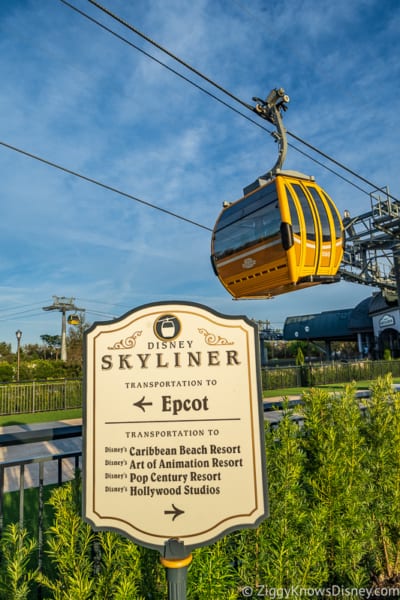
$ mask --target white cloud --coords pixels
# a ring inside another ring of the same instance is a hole
[[[0,139],[212,228],[224,200],[239,199],[243,188],[275,163],[276,145],[267,133],[56,1],[4,3],[0,9],[0,73],[3,93],[0,97]],[[115,0],[111,9],[246,102],[256,95],[265,97],[273,86],[284,86],[292,99],[284,119],[288,129],[381,185],[389,184],[394,194],[398,194],[398,98],[399,8],[390,3],[390,9],[376,0],[344,1],[288,0],[275,4],[257,0],[251,3],[202,0],[190,3],[185,0],[139,0],[133,4]],[[2,307],[11,301],[18,305],[56,294],[78,296],[97,302],[143,303],[169,297],[195,299],[219,310],[270,319],[279,326],[287,315],[301,312],[305,301],[318,311],[343,306],[343,296],[355,302],[371,290],[345,284],[290,294],[270,302],[232,302],[212,272],[209,261],[210,233],[0,147],[2,218],[0,222],[1,263],[0,340],[14,335],[15,321],[1,321]],[[317,175],[341,208],[350,208],[353,214],[369,209],[369,198],[290,148],[286,166]],[[255,120],[251,113],[81,0],[74,0],[75,4]],[[43,332],[43,318],[29,319],[31,342]]]

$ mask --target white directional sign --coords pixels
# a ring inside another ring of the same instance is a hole
[[[116,530],[145,546],[160,549],[173,537],[190,549],[213,541],[231,530],[257,525],[267,514],[267,501],[262,403],[259,378],[258,343],[256,328],[247,318],[224,316],[198,304],[171,302],[140,307],[115,321],[95,324],[86,334],[86,396],[84,422],[84,516],[95,528]]]

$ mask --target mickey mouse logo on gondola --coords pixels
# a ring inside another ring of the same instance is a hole
[[[175,315],[169,314],[164,314],[157,319],[154,323],[154,332],[157,337],[161,340],[171,340],[177,338],[181,331],[181,324],[179,320]]]

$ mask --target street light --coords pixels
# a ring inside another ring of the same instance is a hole
[[[17,382],[19,382],[20,370],[20,343],[22,335],[22,331],[21,330],[17,330],[16,332],[17,342]]]

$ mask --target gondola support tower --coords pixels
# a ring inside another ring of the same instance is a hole
[[[61,341],[61,360],[66,362],[67,358],[66,331],[66,316],[67,312],[83,312],[86,310],[83,308],[79,308],[74,304],[75,298],[69,298],[63,297],[53,296],[54,301],[52,305],[42,308],[46,311],[51,311],[56,310],[62,313]]]

